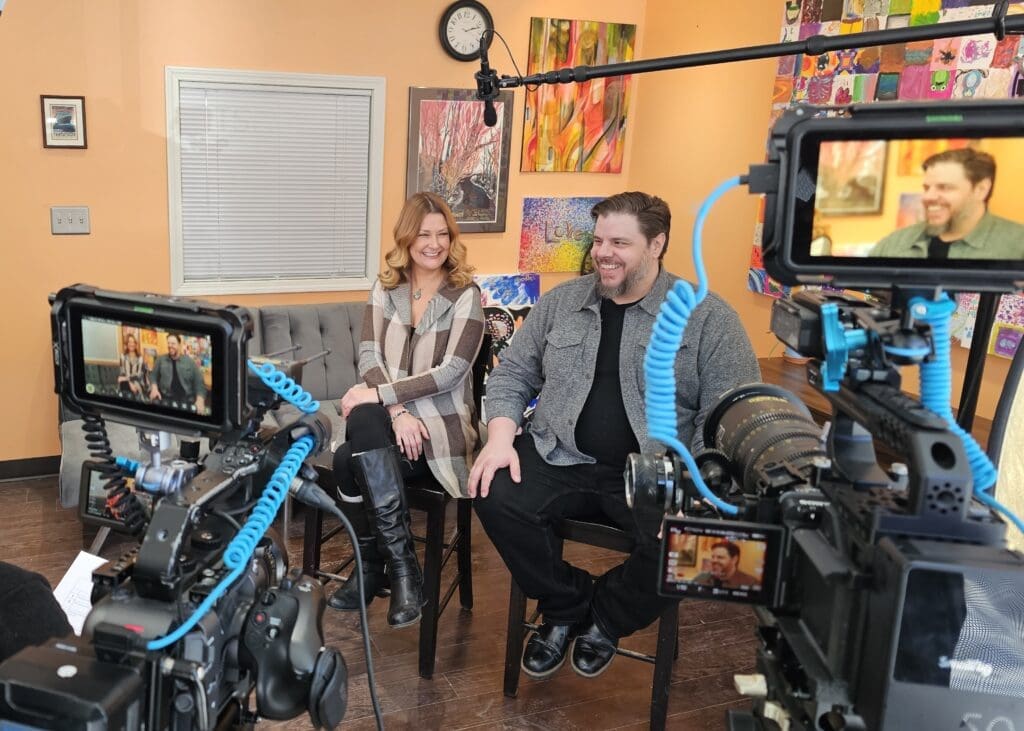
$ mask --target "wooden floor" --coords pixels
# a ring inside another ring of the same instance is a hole
[[[618,656],[604,674],[594,679],[580,678],[567,665],[547,681],[534,681],[523,675],[517,699],[503,697],[502,682],[509,579],[506,569],[478,523],[473,524],[473,575],[475,606],[471,612],[460,611],[456,596],[440,620],[436,672],[431,681],[417,675],[417,626],[393,631],[385,623],[386,600],[376,599],[369,609],[377,689],[387,729],[637,729],[647,728],[653,666]],[[680,611],[680,651],[670,693],[668,728],[684,730],[725,729],[725,709],[749,705],[733,688],[732,674],[752,671],[755,647],[753,615],[740,605],[686,602]],[[88,547],[96,530],[82,527],[74,511],[59,508],[55,477],[0,483],[0,559],[40,572],[55,586],[79,550]],[[357,613],[341,613],[328,609],[324,619],[327,643],[342,650],[349,668],[349,706],[342,728],[374,729]],[[576,544],[566,544],[566,559],[597,575],[622,560],[622,555]],[[656,625],[621,642],[623,647],[653,653]],[[288,548],[293,565],[301,565],[301,519],[292,521]],[[311,729],[307,715],[288,722],[260,724],[265,729]],[[347,553],[348,541],[339,536],[324,553],[332,562]],[[110,540],[101,553],[111,559],[126,546]]]

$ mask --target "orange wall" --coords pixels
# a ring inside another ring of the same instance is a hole
[[[256,0],[9,0],[0,19],[0,98],[0,245],[2,252],[0,395],[8,428],[0,446],[0,461],[58,453],[46,293],[74,282],[166,292],[170,285],[163,69],[168,65],[236,69],[385,76],[387,84],[382,230],[388,236],[404,196],[409,85],[471,87],[473,66],[451,60],[438,48],[436,25],[447,0],[378,0],[372,3],[307,0],[298,3]],[[675,212],[674,236],[666,259],[671,270],[692,277],[688,240],[698,204],[717,183],[762,160],[775,62],[768,60],[650,74],[637,81],[621,175],[518,173],[524,91],[515,91],[507,232],[466,236],[473,264],[484,274],[516,271],[523,196],[603,195],[634,187],[665,196]],[[525,63],[530,16],[559,16],[637,23],[637,59],[777,41],[782,1],[740,0],[721,11],[705,4],[662,0],[489,0],[487,4],[520,65]],[[737,307],[759,355],[781,350],[768,330],[770,299],[747,292],[745,278],[757,201],[740,190],[729,193],[714,211],[706,229],[705,254],[713,287]],[[42,148],[39,94],[85,95],[89,150]],[[50,205],[89,205],[93,233],[86,237],[51,237],[48,226]],[[240,304],[364,299],[363,292],[231,297]],[[991,357],[980,412],[990,414],[1009,362]],[[501,74],[514,72],[498,42],[490,59]],[[545,275],[544,289],[570,275]]]
[[[379,76],[387,80],[382,232],[387,238],[404,198],[409,86],[472,87],[475,65],[454,61],[440,50],[436,27],[448,0],[303,1],[255,0],[9,0],[0,19],[0,99],[0,244],[3,248],[0,356],[0,403],[5,404],[6,435],[0,442],[0,461],[59,453],[46,294],[76,281],[113,288],[167,292],[170,280],[167,189],[164,68],[174,66]],[[518,168],[524,91],[516,90],[506,233],[467,235],[472,262],[481,273],[516,272],[523,196],[608,195],[625,188],[632,146],[627,135],[625,171],[618,175],[520,174]],[[487,4],[521,67],[526,61],[530,16],[553,16],[635,23],[638,27],[637,56],[641,55],[646,0],[487,0]],[[41,140],[40,94],[85,95],[88,150],[43,149]],[[91,209],[92,235],[54,237],[49,232],[50,205],[87,205]],[[365,292],[230,297],[240,304],[365,299]],[[497,40],[490,60],[500,73],[514,73],[503,46]],[[546,287],[566,275],[548,275]]]
[[[712,189],[727,179],[747,172],[749,164],[763,162],[776,60],[759,60],[646,74],[639,101],[630,174],[632,184],[665,197],[673,212],[673,231],[666,259],[668,269],[692,279],[691,234],[698,207]],[[644,54],[650,58],[777,42],[781,26],[782,3],[771,0],[744,0],[711,10],[707,4],[669,0],[647,0],[648,21],[644,36]],[[767,355],[777,341],[768,329],[771,299],[747,292],[746,277],[758,201],[743,188],[728,192],[713,209],[704,230],[704,257],[712,287],[737,309],[759,355]]]
[[[644,77],[636,116],[629,183],[664,196],[674,211],[673,236],[666,260],[669,269],[693,278],[689,235],[700,204],[710,191],[726,179],[746,172],[749,164],[763,162],[776,60],[760,60],[656,73]],[[783,4],[780,0],[740,0],[710,11],[707,4],[672,0],[647,0],[647,22],[643,37],[645,59],[778,42]],[[756,216],[757,200],[742,189],[729,192],[712,211],[704,230],[704,255],[712,287],[737,309],[759,357],[781,354],[782,348],[769,329],[771,299],[746,290],[746,273]],[[1008,359],[988,356],[977,413],[991,417],[1009,368]],[[954,407],[958,402],[968,350],[953,347]],[[905,388],[917,392],[915,374],[907,373]]]

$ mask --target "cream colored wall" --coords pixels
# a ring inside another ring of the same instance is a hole
[[[685,276],[694,277],[690,249],[690,233],[700,203],[721,181],[746,172],[749,164],[763,162],[776,60],[758,60],[656,73],[643,76],[642,93],[636,110],[630,185],[657,193],[668,201],[673,211],[673,237],[666,258],[668,268]],[[650,58],[778,42],[783,4],[780,0],[738,0],[710,11],[706,4],[671,0],[648,0],[643,57]],[[771,299],[746,290],[746,274],[758,202],[742,188],[728,193],[712,211],[704,231],[704,256],[712,287],[736,308],[759,356],[780,355],[782,348],[769,330]],[[991,417],[1008,371],[1009,360],[988,356],[977,413]],[[953,405],[957,405],[967,356],[965,348],[953,347]],[[905,387],[917,392],[916,375],[908,372]]]
[[[475,64],[455,62],[441,51],[436,27],[448,0],[377,0],[371,3],[336,0],[173,0],[10,0],[0,18],[0,156],[0,245],[3,251],[0,356],[0,402],[5,405],[5,436],[0,442],[0,461],[49,455],[59,452],[46,294],[71,283],[86,282],[110,288],[167,292],[170,282],[166,161],[165,66],[175,66],[379,76],[387,80],[382,231],[388,237],[404,198],[409,86],[472,87]],[[632,152],[628,133],[625,170],[617,175],[519,174],[524,91],[516,90],[506,233],[466,236],[473,264],[483,273],[515,272],[524,195],[604,195],[624,189]],[[531,15],[583,18],[638,24],[638,56],[641,52],[646,0],[484,0],[520,65],[525,64]],[[43,149],[41,140],[39,94],[85,95],[88,150]],[[91,208],[92,234],[56,237],[49,233],[50,205],[87,205]],[[365,292],[230,297],[240,304],[365,299]],[[497,40],[490,61],[502,73],[514,73],[503,47]],[[545,286],[566,277],[549,274]]]

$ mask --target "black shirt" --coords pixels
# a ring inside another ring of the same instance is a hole
[[[171,359],[172,367],[172,376],[170,386],[170,393],[164,396],[164,400],[177,401],[182,403],[187,401],[187,395],[184,387],[180,379],[177,368],[177,359]]]
[[[948,259],[951,246],[954,242],[945,242],[936,236],[932,236],[929,242],[928,249],[928,259]]]
[[[639,444],[629,422],[623,403],[620,379],[619,354],[625,311],[637,303],[617,304],[609,299],[602,299],[600,308],[601,332],[593,383],[575,428],[575,441],[580,452],[595,458],[598,463],[624,469],[627,455],[632,452],[639,452]]]

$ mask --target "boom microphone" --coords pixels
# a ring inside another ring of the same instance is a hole
[[[474,76],[477,83],[477,99],[484,102],[484,122],[486,126],[491,127],[495,126],[497,122],[497,116],[493,101],[498,96],[497,73],[488,65],[487,48],[489,44],[488,30],[485,30],[481,37],[480,52],[480,70]]]

